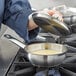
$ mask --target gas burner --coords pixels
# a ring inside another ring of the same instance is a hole
[[[6,76],[33,76],[35,72],[35,66],[34,68],[32,64],[31,66],[31,64],[28,60],[26,56],[27,55],[23,55],[26,53],[21,49],[20,50],[17,54],[14,60],[7,73],[6,72]]]
[[[68,58],[63,62],[64,63],[60,65],[55,67],[50,68],[49,66],[48,68],[42,67],[37,67],[32,65],[29,61],[27,57],[27,55],[23,49],[20,49],[13,61],[8,70],[5,76],[76,76],[76,66],[75,68],[76,64],[76,56],[74,57]]]

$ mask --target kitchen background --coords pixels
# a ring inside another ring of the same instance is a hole
[[[61,5],[65,5],[63,4],[67,5],[65,6],[76,7],[76,0],[29,0],[33,8],[39,9],[50,8],[48,7],[53,7]]]
[[[17,52],[19,48],[19,47],[9,41],[5,38],[4,37],[3,35],[6,34],[10,34],[20,40],[23,41],[23,39],[18,36],[13,30],[6,26],[2,24],[2,28],[0,32],[0,61],[2,57],[2,59],[5,59],[1,61],[0,62],[0,70],[1,70],[5,71],[7,67],[9,64],[8,64],[10,61],[10,59],[11,61]],[[76,7],[76,0],[29,0],[32,7],[33,8],[38,9],[36,10],[47,8],[51,7],[50,8],[57,6],[66,4],[65,5],[67,6],[74,7]],[[7,64],[5,64],[5,63],[7,59]],[[8,60],[9,60],[9,61],[8,62]],[[2,67],[2,68],[1,69],[1,67]],[[4,68],[3,69],[3,67],[4,67]],[[1,75],[0,74],[0,76],[1,76]]]

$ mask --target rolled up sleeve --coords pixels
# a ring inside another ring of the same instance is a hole
[[[39,28],[33,29],[35,30],[28,31],[28,17],[33,11],[32,12],[31,7],[28,1],[29,0],[6,0],[6,4],[5,8],[4,17],[3,23],[10,27],[11,28],[21,37],[27,42],[29,42],[36,37],[39,31]]]

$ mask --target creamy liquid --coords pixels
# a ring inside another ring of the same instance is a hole
[[[40,50],[32,52],[33,54],[44,55],[49,55],[58,54],[62,53],[62,51],[58,51],[50,50]]]

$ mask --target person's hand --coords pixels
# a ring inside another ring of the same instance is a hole
[[[61,21],[63,21],[62,15],[59,11],[53,10],[49,10],[48,13],[50,15],[55,18],[56,18]]]
[[[46,9],[41,10],[43,11],[38,11],[40,12],[48,14],[54,18],[55,18],[63,22],[63,17],[62,19],[63,16],[60,12],[54,9],[50,10],[46,8]]]
[[[63,21],[62,15],[59,11],[53,10],[44,10],[40,11],[36,11],[40,13],[44,13],[48,14],[54,18],[59,19],[57,20]],[[38,27],[38,25],[34,23],[33,18],[32,20],[32,15],[29,16],[29,20],[28,29],[31,30],[32,30]]]

